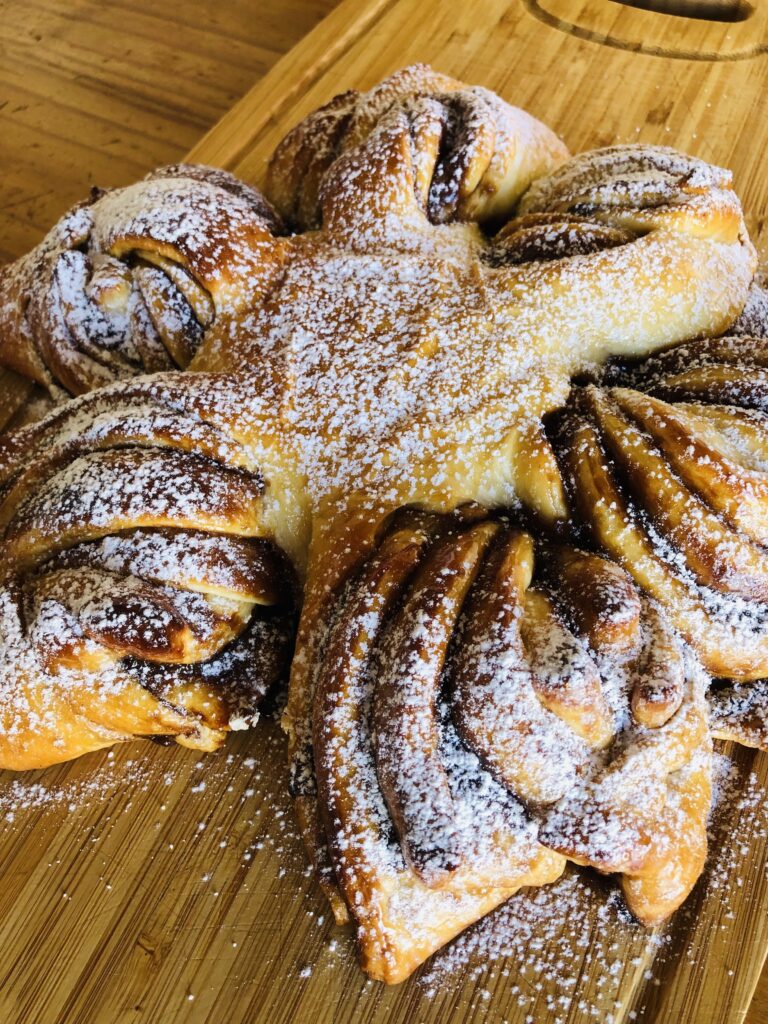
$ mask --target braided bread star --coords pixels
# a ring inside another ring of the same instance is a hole
[[[313,865],[339,919],[354,918],[364,966],[373,977],[397,982],[461,929],[522,887],[554,880],[568,859],[619,875],[629,907],[647,924],[666,917],[687,896],[704,863],[710,791],[709,672],[749,681],[764,672],[761,630],[739,649],[739,623],[711,631],[722,601],[764,602],[762,423],[724,402],[703,412],[715,386],[743,406],[737,375],[759,383],[761,368],[741,365],[744,340],[691,341],[723,335],[744,312],[757,261],[727,172],[663,147],[619,146],[572,158],[548,128],[487,92],[416,65],[364,94],[347,93],[305,120],[277,147],[266,178],[271,203],[211,172],[178,168],[84,206],[88,230],[65,229],[6,275],[0,361],[48,386],[55,381],[74,393],[118,379],[3,441],[0,516],[5,635],[0,763],[15,767],[47,763],[130,735],[166,733],[206,748],[249,717],[290,651],[294,569],[302,588],[286,715],[296,809]],[[192,371],[122,380],[145,367],[129,303],[144,304],[168,360]],[[704,364],[681,384],[675,349],[639,367],[627,363],[683,342],[711,353],[720,376]],[[97,280],[103,264],[125,281],[118,332]],[[89,316],[68,304],[63,268],[76,264]],[[668,588],[669,545],[685,549],[673,608]],[[625,508],[625,475],[647,509],[637,522]],[[699,494],[693,525],[684,485]],[[712,463],[686,454],[694,442]]]

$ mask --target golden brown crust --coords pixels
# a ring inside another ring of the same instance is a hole
[[[99,194],[67,216],[37,251],[2,274],[0,360],[51,388],[77,392],[120,379],[0,442],[0,594],[6,640],[0,677],[4,764],[23,767],[74,755],[134,733],[171,733],[184,743],[210,749],[252,709],[291,651],[288,556],[306,583],[286,713],[297,814],[316,870],[339,919],[353,916],[366,969],[376,978],[398,981],[451,936],[521,887],[555,879],[566,857],[621,876],[628,904],[643,921],[657,922],[684,899],[702,866],[710,791],[710,730],[759,737],[761,707],[705,698],[706,668],[747,679],[765,671],[768,647],[758,606],[768,603],[764,542],[768,348],[724,337],[667,351],[642,365],[595,372],[609,357],[642,357],[695,336],[728,331],[747,301],[755,317],[754,255],[727,172],[664,148],[622,145],[572,158],[546,127],[487,92],[417,66],[398,73],[366,94],[347,93],[304,121],[279,147],[270,165],[268,192],[297,235],[288,237],[263,197],[221,171],[174,166],[120,192]],[[125,381],[139,370],[196,370]]]
[[[286,220],[301,231],[324,226],[333,231],[332,223],[341,215],[337,206],[350,165],[344,158],[365,145],[372,136],[386,134],[399,120],[408,136],[413,200],[434,224],[456,219],[482,222],[506,218],[529,182],[566,157],[567,149],[548,129],[484,88],[466,86],[421,64],[401,70],[366,93],[350,92],[341,95],[300,123],[279,145],[268,165],[267,193]]]
[[[582,588],[599,596],[612,565],[600,557],[562,547],[544,553],[545,576],[537,588],[532,539],[473,508],[457,516],[396,516],[385,531],[368,527],[376,549],[336,592],[331,628],[313,660],[317,667],[312,740],[323,845],[330,856],[326,885],[336,882],[357,927],[364,962],[373,976],[395,981],[475,916],[480,896],[490,907],[513,889],[556,869],[541,847],[602,870],[623,873],[629,905],[646,921],[667,916],[685,897],[698,876],[706,846],[710,742],[701,673],[681,662],[682,682],[677,691],[664,690],[663,714],[634,721],[633,707],[654,705],[647,688],[636,697],[637,679],[671,639],[651,607],[641,601],[641,635],[628,649],[625,635],[602,635],[599,652],[566,626],[554,609],[565,602],[550,568],[556,560],[582,566]],[[614,593],[621,621],[632,622],[638,592],[620,575],[623,584]],[[537,822],[538,842],[520,817],[519,797]],[[684,851],[670,837],[681,827],[688,837]],[[486,798],[466,800],[482,788]]]
[[[445,638],[453,632],[463,601],[494,531],[493,524],[480,524],[432,551],[420,568],[406,601],[391,617],[382,645],[387,667],[378,674],[372,698],[372,735],[377,777],[407,863],[425,884],[438,887],[458,866],[462,858],[461,843],[455,823],[455,810],[446,771],[440,756],[440,730],[437,703],[447,651]]]
[[[0,270],[0,364],[36,381],[58,397],[62,390],[76,395],[139,373],[188,366],[206,331],[223,312],[243,308],[268,289],[281,265],[280,220],[260,193],[221,170],[182,164],[159,169],[137,184],[110,193],[95,189],[88,201],[72,209],[33,252]]]
[[[40,767],[134,735],[172,735],[188,746],[213,750],[231,727],[243,727],[254,718],[260,699],[286,669],[291,645],[292,572],[263,535],[268,487],[252,453],[207,416],[200,396],[213,400],[217,387],[232,390],[234,383],[190,375],[167,383],[159,377],[88,396],[2,442],[2,537],[0,544],[2,622],[0,652],[0,764],[7,768]]]
[[[751,366],[751,348],[741,339],[720,339],[687,344],[612,377],[638,387],[590,387],[576,392],[563,449],[571,478],[577,515],[588,525],[595,541],[627,569],[639,585],[657,601],[673,626],[684,636],[713,675],[743,680],[759,678],[768,671],[768,631],[766,613],[765,507],[766,481],[764,457],[768,435],[762,413],[754,409],[760,389],[760,369]],[[742,383],[734,389],[722,388],[723,379],[733,380],[737,372]],[[759,363],[763,346],[754,345],[754,360]]]
[[[594,650],[632,651],[638,647],[642,607],[640,596],[629,575],[616,564],[595,554],[564,545],[554,545],[544,552],[543,572],[553,583],[558,604],[575,634],[585,639]]]

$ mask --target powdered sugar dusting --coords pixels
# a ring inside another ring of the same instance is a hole
[[[242,668],[241,644],[254,597],[219,593],[234,580],[206,572],[201,548],[191,545],[178,562],[195,586],[169,578],[174,541],[150,530],[277,535],[276,522],[304,557],[310,519],[333,518],[358,493],[379,516],[407,502],[448,510],[469,499],[515,508],[525,501],[526,438],[541,438],[541,459],[555,461],[541,421],[565,403],[573,376],[592,372],[610,356],[642,355],[681,339],[726,328],[745,299],[755,261],[728,173],[660,148],[622,147],[578,158],[533,186],[520,211],[567,216],[557,237],[543,218],[541,248],[524,261],[511,259],[471,221],[508,213],[529,181],[564,155],[548,133],[483,90],[443,95],[385,109],[364,132],[355,103],[341,103],[326,128],[358,131],[357,148],[326,137],[327,152],[341,152],[318,189],[324,230],[283,240],[258,201],[213,175],[165,173],[119,194],[94,197],[75,247],[36,253],[47,284],[28,295],[24,267],[10,275],[11,299],[1,307],[25,342],[31,376],[77,391],[127,374],[165,349],[172,363],[227,375],[175,379],[172,375],[104,392],[8,442],[5,461],[7,677],[16,672],[20,697],[4,693],[8,737],[21,749],[31,725],[45,752],[67,747],[62,724],[87,718],[91,748],[136,732],[180,734],[187,743],[215,747],[232,711],[213,683]],[[375,654],[379,621],[368,605],[352,617],[357,647],[349,665],[330,680],[312,656],[297,660],[288,723],[302,743],[298,775],[311,802],[316,767],[330,852],[372,973],[396,981],[450,935],[522,886],[554,880],[565,855],[625,874],[626,891],[641,889],[648,851],[668,857],[682,831],[693,852],[710,790],[705,673],[687,656],[670,718],[654,729],[631,720],[634,679],[626,659],[604,656],[542,613],[549,630],[526,638],[528,672],[509,673],[578,736],[562,743],[565,764],[545,807],[525,808],[455,730],[442,662],[455,621],[439,602]],[[743,629],[763,579],[723,598],[721,568],[743,575],[751,548],[720,534],[715,580],[698,580],[684,539],[704,513],[684,519],[671,540],[657,522],[646,533],[654,557],[679,565],[699,619],[733,613],[726,626]],[[375,673],[408,641],[415,649],[396,672],[417,680],[396,723],[417,727],[401,746],[384,713],[370,734],[383,682]],[[324,678],[329,715],[315,716],[324,751],[309,749],[313,681]],[[426,782],[418,776],[422,725],[437,768]],[[454,881],[439,889],[415,851],[420,847]],[[385,783],[385,758],[400,759],[401,793]],[[239,701],[231,721],[247,725],[255,710]],[[576,892],[568,878],[554,892],[568,904]],[[132,275],[114,258],[127,254],[142,266]],[[546,737],[559,750],[564,730],[554,727]],[[129,720],[112,721],[111,697]],[[688,891],[686,877],[663,900]],[[304,964],[298,977],[310,984],[314,973]],[[316,674],[303,690],[304,666]],[[209,654],[221,658],[211,679]],[[378,160],[388,174],[369,173]]]

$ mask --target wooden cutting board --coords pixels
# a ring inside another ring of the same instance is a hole
[[[211,1022],[443,1024],[457,1022],[719,1024],[742,1021],[768,948],[768,814],[761,799],[768,786],[768,758],[742,750],[720,760],[723,800],[714,821],[711,865],[686,906],[667,927],[652,935],[625,919],[611,885],[575,871],[556,887],[521,894],[404,985],[388,989],[365,980],[356,965],[349,931],[336,929],[304,863],[288,799],[283,740],[275,724],[267,721],[251,734],[234,736],[224,751],[209,756],[138,742],[47,771],[0,778],[0,949],[0,1021],[42,1024]],[[228,167],[259,183],[270,149],[297,119],[344,88],[368,86],[404,63],[422,60],[465,80],[488,86],[551,124],[575,150],[621,141],[667,143],[733,168],[755,240],[767,247],[768,168],[760,175],[767,140],[768,4],[763,0],[745,21],[714,22],[635,10],[609,0],[484,0],[470,4],[440,0],[347,0],[285,58],[193,149],[192,158]]]

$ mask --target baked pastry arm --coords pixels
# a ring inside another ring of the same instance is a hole
[[[112,191],[93,190],[89,199],[70,210],[32,252],[0,270],[0,364],[42,385],[56,398],[85,392],[137,374],[187,366],[213,322],[224,313],[246,308],[268,290],[282,263],[281,222],[262,195],[226,172],[205,166],[180,164],[162,168],[132,186]]]
[[[286,672],[291,652],[296,591],[292,566],[273,540],[270,523],[272,497],[263,470],[268,461],[231,428],[228,400],[243,410],[242,382],[195,375],[141,379],[97,392],[69,404],[42,421],[0,440],[0,602],[2,609],[0,656],[0,766],[17,769],[44,766],[134,735],[168,735],[199,749],[215,749],[230,728],[244,728],[255,719],[261,698]]]

